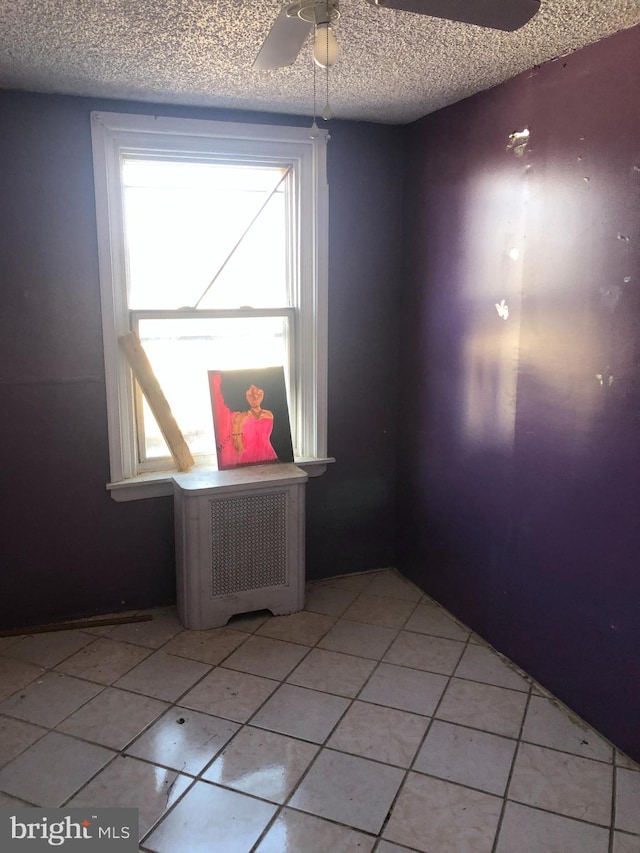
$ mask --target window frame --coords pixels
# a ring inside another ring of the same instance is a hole
[[[309,473],[321,473],[327,458],[327,300],[328,278],[328,192],[326,162],[327,132],[300,127],[251,124],[104,112],[91,112],[91,127],[94,173],[110,463],[110,482],[107,487],[116,501],[171,493],[171,469],[140,472],[136,431],[136,391],[130,369],[117,340],[132,329],[132,316],[141,313],[128,306],[121,168],[122,156],[173,152],[179,156],[210,157],[273,163],[293,163],[294,171],[292,202],[298,206],[297,246],[294,303],[294,334],[291,372],[296,391],[294,411],[290,413],[298,434],[300,453],[295,462],[310,467]],[[239,317],[265,313],[259,309],[231,311]],[[212,461],[205,458],[202,464],[212,468]]]

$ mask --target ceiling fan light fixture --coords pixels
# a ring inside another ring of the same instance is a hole
[[[332,28],[329,23],[320,23],[316,25],[313,55],[315,63],[322,68],[327,68],[333,66],[339,58],[340,51],[338,43]]]

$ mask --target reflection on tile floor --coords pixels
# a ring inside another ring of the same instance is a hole
[[[583,725],[427,596],[391,569],[309,583],[305,611],[289,616],[248,615],[212,631],[185,632],[171,607],[150,611],[153,620],[127,625],[0,639],[0,806],[135,806],[140,814],[140,850],[161,853],[531,853],[640,853],[640,768]]]

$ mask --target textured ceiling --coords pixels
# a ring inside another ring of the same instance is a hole
[[[0,88],[302,114],[312,112],[314,80],[310,39],[293,65],[276,71],[256,72],[251,65],[279,10],[281,0],[0,0]],[[330,99],[335,117],[403,124],[511,77],[524,70],[640,22],[640,0],[541,0],[541,11],[522,29],[510,34],[371,6],[364,0],[341,0],[341,16],[335,28],[342,56],[330,74]],[[318,73],[319,113],[324,105],[324,75]]]

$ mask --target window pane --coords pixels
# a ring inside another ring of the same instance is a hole
[[[277,307],[289,305],[287,281],[287,258],[286,179],[280,183],[286,170],[280,167],[234,166],[202,162],[125,159],[122,166],[130,309],[195,307],[211,283],[216,278],[199,308]]]
[[[215,452],[210,398],[207,371],[217,369],[223,370],[281,366],[288,370],[287,351],[287,319],[282,317],[263,318],[201,319],[156,319],[139,321],[138,333],[165,396],[193,454]],[[140,449],[142,458],[151,459],[170,455],[156,422],[144,401],[142,416],[138,418],[139,429],[143,432]]]

